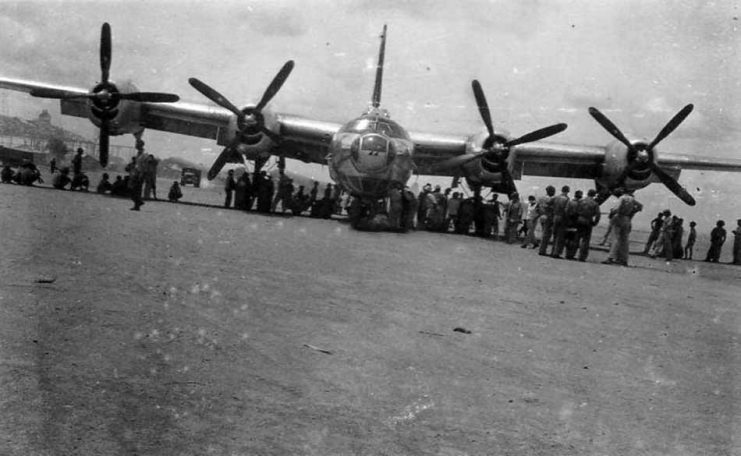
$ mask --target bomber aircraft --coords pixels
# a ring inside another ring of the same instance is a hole
[[[88,118],[101,129],[100,162],[107,163],[107,136],[132,132],[137,136],[146,128],[211,139],[225,147],[208,172],[208,178],[213,179],[226,163],[255,162],[255,170],[260,169],[271,156],[278,156],[281,170],[287,158],[328,165],[332,179],[354,196],[371,201],[385,197],[391,185],[404,185],[413,173],[461,178],[477,193],[483,188],[508,194],[516,190],[514,181],[525,175],[594,179],[598,193],[598,200],[603,203],[617,188],[635,190],[660,182],[687,204],[694,205],[696,200],[676,181],[682,169],[729,171],[741,172],[741,160],[659,153],[656,146],[680,125],[693,109],[691,104],[681,109],[651,141],[626,135],[596,108],[589,108],[590,115],[617,140],[604,146],[594,146],[551,143],[539,141],[565,130],[566,124],[555,124],[518,137],[493,127],[489,108],[480,82],[472,81],[473,93],[485,128],[478,133],[462,135],[409,132],[391,119],[389,113],[380,107],[386,36],[386,25],[383,29],[371,105],[361,116],[344,124],[305,118],[297,115],[273,112],[267,105],[278,92],[292,71],[294,63],[290,60],[281,68],[258,102],[239,108],[210,86],[194,77],[189,79],[190,84],[218,106],[179,102],[171,103],[175,95],[137,92],[133,87],[119,88],[108,79],[111,57],[110,26],[104,23],[100,43],[102,79],[91,91],[23,80],[0,78],[0,88],[29,92],[33,96],[61,99],[62,114]]]

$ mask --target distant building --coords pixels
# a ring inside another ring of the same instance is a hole
[[[0,146],[34,153],[37,157],[35,163],[48,163],[49,147],[50,142],[56,142],[61,141],[70,153],[81,147],[88,156],[97,157],[98,142],[56,126],[52,124],[52,116],[47,110],[43,110],[35,120],[24,120],[14,117],[0,115]],[[110,145],[110,153],[111,157],[119,157],[126,163],[129,157],[133,156],[137,153],[133,147],[118,146]]]

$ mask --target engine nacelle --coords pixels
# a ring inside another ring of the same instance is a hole
[[[277,144],[260,130],[260,122],[264,122],[264,126],[268,129],[278,134],[280,130],[280,126],[275,115],[268,108],[264,108],[261,112],[254,112],[255,105],[249,105],[241,109],[245,114],[245,118],[243,122],[236,116],[230,117],[229,124],[226,128],[221,130],[217,139],[219,145],[225,146],[231,143],[237,135],[240,135],[240,142],[236,150],[247,160],[265,159],[270,157],[271,151]],[[235,157],[228,162],[238,163],[242,163],[242,158]]]
[[[619,186],[627,190],[637,190],[645,187],[652,183],[662,182],[651,172],[650,161],[658,162],[658,150],[647,151],[648,141],[641,139],[631,140],[635,152],[631,152],[621,141],[615,141],[607,145],[601,176],[595,180],[598,188],[606,188],[612,191]],[[679,177],[680,169],[665,168],[664,171],[675,179]],[[620,181],[626,169],[630,163],[634,163],[633,169],[628,174],[622,186]]]
[[[127,93],[138,92],[138,88],[129,82],[123,84],[119,87],[110,81],[106,85],[100,84],[93,88],[93,92],[98,92],[102,90],[108,91],[111,95],[111,100],[87,100],[88,112],[88,117],[96,127],[100,127],[102,122],[102,118],[107,115],[110,119],[108,123],[108,133],[113,136],[130,133],[140,133],[143,129],[141,122],[141,103],[133,101],[115,99],[115,93]]]
[[[479,155],[479,159],[470,161],[462,166],[464,177],[470,187],[491,187],[494,191],[505,192],[509,190],[503,187],[502,164],[499,154],[506,154],[507,156],[504,162],[511,172],[514,159],[515,151],[499,147],[498,144],[503,144],[511,139],[509,133],[503,130],[496,131],[493,139],[490,139],[488,131],[484,130],[472,136],[466,141],[466,154]]]

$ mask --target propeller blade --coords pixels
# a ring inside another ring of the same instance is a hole
[[[118,95],[120,99],[142,102],[163,103],[173,103],[179,101],[179,96],[174,94],[151,92],[134,92],[132,93],[122,93]]]
[[[35,97],[44,98],[60,99],[64,99],[87,98],[95,96],[95,94],[89,93],[76,93],[58,89],[44,88],[38,88],[30,90],[30,94]]]
[[[688,104],[673,117],[659,133],[653,141],[648,145],[647,149],[652,150],[658,143],[664,139],[678,127],[686,118],[693,110],[693,104]]]
[[[212,181],[218,174],[234,153],[234,148],[233,146],[236,142],[238,145],[238,141],[232,141],[232,143],[228,145],[223,150],[214,162],[212,166],[207,173],[207,178]]]
[[[494,131],[491,118],[489,108],[485,96],[480,84],[477,80],[472,80],[472,86],[479,111],[482,118],[485,124],[490,136],[494,136]]]
[[[100,62],[102,77],[102,83],[108,82],[112,57],[111,31],[109,23],[104,23],[101,31],[100,54]]]
[[[506,143],[506,147],[510,147],[525,143],[536,141],[554,135],[563,131],[567,128],[567,124],[563,123],[553,125],[537,130],[510,141]]]
[[[108,162],[109,150],[109,141],[108,120],[104,118],[101,122],[99,142],[99,161],[102,167],[106,167]]]
[[[657,165],[651,161],[651,168],[654,173],[668,189],[688,205],[693,206],[697,203],[692,196],[671,176],[664,171]]]
[[[190,78],[189,83],[197,90],[215,103],[224,108],[229,110],[239,117],[243,118],[245,114],[218,92],[206,84],[195,78]]]
[[[628,147],[629,150],[634,151],[633,145],[630,142],[616,126],[605,116],[598,110],[594,107],[590,107],[589,110],[590,115],[604,128],[617,139]]]
[[[294,66],[294,61],[288,60],[276,75],[273,80],[264,93],[262,99],[257,104],[255,108],[257,111],[261,111],[267,104],[278,92],[290,74]]]

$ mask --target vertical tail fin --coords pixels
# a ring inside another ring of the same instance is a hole
[[[375,82],[373,95],[372,102],[372,106],[377,109],[380,105],[382,85],[383,71],[385,48],[386,34],[387,27],[384,23],[383,31],[381,37],[381,43],[378,62],[377,66]]]

